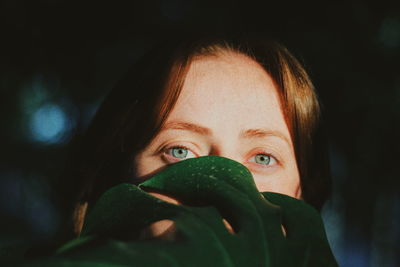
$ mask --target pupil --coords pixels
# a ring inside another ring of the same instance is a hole
[[[174,151],[172,152],[173,156],[174,156],[178,158],[184,158],[187,154],[187,153],[186,149],[182,148],[175,148],[171,151]]]
[[[258,156],[257,154],[257,158],[260,164],[261,163],[266,165],[269,164],[270,158],[269,160],[269,156],[264,156],[266,155],[259,154]]]

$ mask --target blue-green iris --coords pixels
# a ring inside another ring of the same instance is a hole
[[[172,155],[177,158],[183,159],[186,158],[186,157],[188,153],[188,149],[181,147],[178,147],[170,149],[172,150]]]
[[[271,158],[270,156],[263,154],[258,154],[255,156],[255,160],[257,163],[266,165],[270,164]]]

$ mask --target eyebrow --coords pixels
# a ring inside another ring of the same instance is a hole
[[[188,122],[176,121],[172,121],[167,123],[162,127],[161,132],[172,129],[185,130],[193,132],[201,135],[210,136],[212,135],[212,130],[208,128],[195,124]],[[248,129],[241,132],[240,135],[241,138],[249,139],[264,138],[269,136],[273,136],[277,137],[281,139],[290,145],[290,142],[286,135],[279,131],[272,130],[266,129]]]

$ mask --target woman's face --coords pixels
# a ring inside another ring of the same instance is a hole
[[[169,164],[190,158],[211,155],[216,155],[232,159],[246,166],[251,172],[259,191],[269,191],[276,192],[299,198],[301,194],[298,169],[296,163],[292,141],[280,105],[277,90],[271,78],[258,63],[243,55],[231,52],[225,52],[215,56],[208,56],[200,57],[192,62],[181,93],[162,130],[151,142],[147,147],[135,157],[136,177],[144,177],[152,175]]]

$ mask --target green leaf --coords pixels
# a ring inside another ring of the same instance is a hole
[[[230,159],[214,156],[208,156],[185,160],[170,166],[137,186],[130,184],[120,184],[110,189],[102,196],[86,219],[81,237],[66,244],[51,258],[33,263],[42,266],[52,266],[57,263],[66,266],[97,266],[101,263],[113,266],[244,266],[248,267],[287,266],[337,266],[328,243],[319,213],[304,202],[281,194],[264,192],[258,192],[251,174],[246,167]],[[164,219],[173,220],[175,227],[175,238],[171,240],[154,239],[140,240],[140,232],[153,223]],[[177,205],[166,202],[152,196],[142,189],[159,191],[177,198],[192,205]],[[222,222],[225,218],[233,227],[235,233],[230,233]],[[286,228],[287,236],[282,231],[282,225]]]

